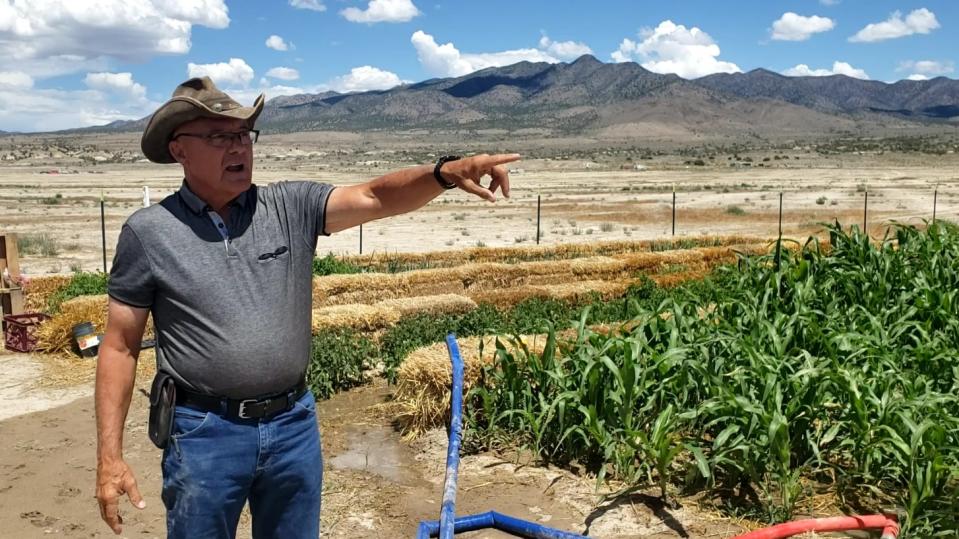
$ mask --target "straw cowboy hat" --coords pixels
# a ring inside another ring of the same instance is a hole
[[[163,104],[151,117],[141,139],[141,148],[145,156],[151,161],[159,163],[172,163],[177,162],[169,152],[168,144],[175,129],[184,123],[199,118],[216,118],[243,119],[252,128],[264,105],[264,94],[258,96],[252,107],[244,107],[216,87],[209,77],[189,79],[178,86],[174,91],[170,100]]]

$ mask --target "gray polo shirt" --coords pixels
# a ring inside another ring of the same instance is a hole
[[[171,373],[179,383],[200,393],[237,398],[249,398],[276,393],[294,385],[304,375],[310,355],[312,294],[312,263],[319,235],[325,234],[325,209],[332,185],[312,182],[282,182],[263,187],[253,186],[232,202],[228,222],[218,221],[209,214],[210,208],[184,185],[157,205],[136,211],[122,227],[108,285],[109,296],[125,304],[151,309],[156,330],[158,368]]]

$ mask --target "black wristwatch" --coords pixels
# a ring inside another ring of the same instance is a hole
[[[443,188],[447,190],[455,188],[457,185],[443,178],[440,171],[442,166],[447,162],[452,161],[459,160],[462,156],[454,156],[448,155],[440,157],[435,166],[433,174],[436,180]]]

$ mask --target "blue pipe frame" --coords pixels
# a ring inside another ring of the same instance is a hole
[[[452,365],[452,384],[450,429],[442,507],[439,521],[422,521],[418,527],[417,539],[425,539],[436,537],[443,539],[452,539],[456,533],[475,531],[485,529],[495,529],[520,537],[530,539],[589,539],[585,536],[558,530],[491,511],[480,514],[455,517],[455,500],[457,487],[460,446],[462,437],[462,419],[463,363],[455,336],[451,333],[447,335],[446,341]]]

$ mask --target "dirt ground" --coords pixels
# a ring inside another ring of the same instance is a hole
[[[332,538],[379,537],[414,537],[418,521],[438,519],[447,446],[445,430],[431,432],[411,443],[405,442],[377,408],[392,391],[382,382],[338,395],[318,406],[324,453],[323,536]],[[95,430],[90,383],[67,390],[37,389],[36,380],[24,374],[13,391],[10,383],[0,395],[2,409],[23,401],[34,402],[39,411],[24,410],[0,421],[0,519],[4,537],[113,537],[112,532],[101,522],[94,497],[95,467]],[[464,456],[460,469],[457,514],[473,514],[493,510],[560,529],[606,538],[730,537],[745,530],[742,526],[689,505],[674,510],[663,507],[654,496],[641,493],[605,501],[595,490],[594,480],[556,469],[545,469],[487,454]],[[141,390],[148,390],[149,380],[140,378],[127,422],[124,452],[137,477],[148,507],[140,512],[124,501],[120,507],[125,520],[123,538],[159,538],[165,536],[164,510],[159,495],[161,480],[159,463],[161,454],[146,436],[147,400]],[[0,362],[8,371],[12,368],[42,373],[38,360],[25,354],[0,354]],[[237,537],[249,537],[251,528],[248,514],[242,517]],[[510,537],[496,532],[474,532],[463,537]]]
[[[572,158],[558,149],[546,149],[526,143],[511,148],[505,143],[475,144],[471,147],[525,152],[525,159],[512,165],[513,196],[493,205],[457,191],[444,194],[419,212],[367,224],[362,229],[362,252],[430,251],[463,247],[529,245],[536,243],[537,199],[541,200],[540,239],[546,244],[623,239],[658,239],[672,236],[672,189],[676,189],[676,237],[743,233],[773,237],[778,233],[779,192],[783,192],[783,232],[800,239],[821,229],[820,223],[839,219],[844,225],[862,225],[865,211],[871,233],[880,236],[891,220],[916,224],[932,218],[935,195],[937,218],[955,219],[959,214],[959,155],[893,154],[820,155],[806,147],[750,152],[748,163],[720,155],[703,166],[687,166],[688,157],[665,155],[642,161],[610,156],[599,150],[590,158]],[[153,204],[177,189],[182,181],[179,166],[122,161],[138,144],[133,134],[69,139],[0,138],[0,155],[19,147],[20,160],[0,160],[0,231],[30,235],[47,234],[55,244],[44,252],[37,248],[22,254],[21,267],[27,275],[102,269],[99,196],[105,197],[107,267],[123,220],[142,205],[143,186],[149,186]],[[322,133],[273,136],[256,146],[254,180],[259,185],[287,179],[307,179],[347,186],[390,171],[435,159],[435,154],[411,142]],[[356,253],[361,249],[359,227],[320,240],[318,253]],[[74,158],[55,149],[60,146],[89,148]]]

